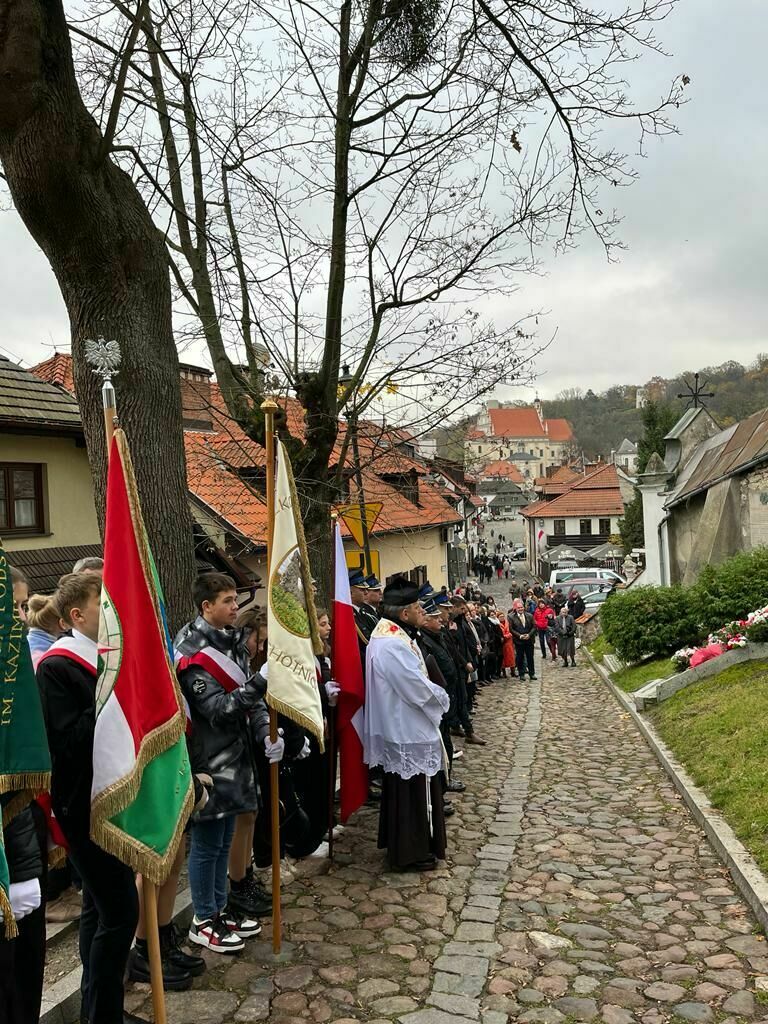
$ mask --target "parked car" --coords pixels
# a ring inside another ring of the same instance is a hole
[[[552,587],[562,586],[565,588],[572,580],[614,581],[620,584],[626,584],[625,578],[612,570],[605,568],[556,568],[551,571],[549,582]]]
[[[527,552],[525,547],[516,547],[512,552],[510,556],[512,560],[520,561],[525,560],[527,556]]]
[[[569,596],[571,592],[575,590],[586,601],[586,596],[600,590],[605,590],[607,596],[613,588],[610,583],[601,584],[592,579],[574,579],[561,584],[560,587],[565,595]]]
[[[585,594],[581,595],[584,601],[585,606],[587,613],[593,613],[599,609],[602,604],[610,596],[613,591],[612,587],[608,586],[597,590],[593,590]]]

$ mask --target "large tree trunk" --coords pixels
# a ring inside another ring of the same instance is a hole
[[[0,0],[0,158],[16,209],[53,268],[70,317],[76,391],[81,410],[99,514],[103,523],[106,456],[100,385],[84,360],[84,340],[102,335],[119,341],[124,359],[116,383],[120,421],[130,441],[146,525],[165,591],[171,620],[175,626],[189,614],[194,561],[186,481],[178,361],[172,332],[170,283],[164,243],[130,177],[104,155],[104,137],[83,104],[76,80],[62,0]]]

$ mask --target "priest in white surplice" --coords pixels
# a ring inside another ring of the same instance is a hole
[[[387,849],[391,868],[401,871],[424,871],[435,869],[438,859],[444,859],[446,844],[441,770],[443,766],[444,752],[440,732],[441,719],[449,704],[448,693],[428,679],[426,666],[415,639],[423,614],[418,602],[419,589],[406,579],[397,578],[385,588],[381,607],[382,618],[373,631],[367,648],[364,741],[365,760],[370,767],[381,766],[385,772],[380,813],[378,846]]]

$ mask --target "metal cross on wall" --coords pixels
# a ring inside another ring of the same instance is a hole
[[[707,392],[702,389],[707,386],[708,380],[700,386],[700,375],[697,371],[694,375],[694,382],[693,387],[687,379],[684,382],[688,392],[680,393],[675,397],[682,399],[687,399],[686,408],[691,407],[695,409],[701,407],[705,407],[702,399],[707,399],[715,397],[713,392]]]

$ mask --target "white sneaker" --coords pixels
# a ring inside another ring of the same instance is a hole
[[[188,934],[189,941],[209,949],[213,952],[221,954],[234,954],[243,950],[245,944],[242,938],[227,927],[222,917],[201,920],[194,916]]]

